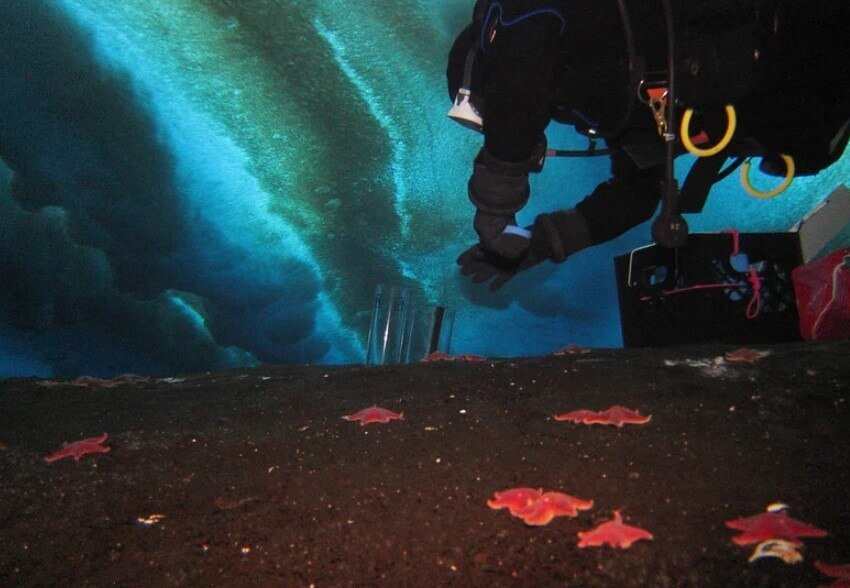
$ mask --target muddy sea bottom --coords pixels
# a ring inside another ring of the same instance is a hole
[[[615,586],[815,586],[829,582],[812,563],[850,564],[850,342],[757,347],[771,353],[749,364],[725,361],[726,345],[644,350],[599,350],[563,356],[383,367],[265,366],[248,370],[166,377],[111,387],[21,379],[0,381],[0,582],[3,586],[90,585],[480,586],[523,585]],[[789,515],[828,531],[828,537],[805,540],[800,564],[769,557],[748,563],[754,546],[736,546],[724,521],[756,514],[777,501],[789,505]],[[496,491],[528,486],[594,500],[593,508],[534,527],[486,504]],[[612,518],[614,511],[654,536],[624,550],[605,547],[578,548],[578,534]],[[645,425],[593,426],[556,421],[552,415],[580,409],[601,410],[621,405],[653,417]],[[105,434],[110,451],[47,463],[43,458],[69,442]],[[363,426],[340,417],[374,405],[403,413],[403,419]]]

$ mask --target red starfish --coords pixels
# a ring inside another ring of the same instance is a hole
[[[459,354],[454,357],[455,361],[480,362],[486,361],[486,358],[482,356],[474,354]]]
[[[553,352],[552,355],[559,356],[567,355],[582,354],[589,353],[591,350],[575,343],[574,343]]]
[[[644,424],[651,420],[651,415],[647,416],[643,416],[637,411],[616,405],[604,411],[596,412],[588,410],[581,410],[555,415],[554,419],[558,421],[570,421],[576,423],[614,425],[621,428],[625,423]]]
[[[741,362],[752,363],[761,359],[768,355],[770,353],[752,350],[745,348],[739,348],[739,349],[725,353],[725,360],[732,362]]]
[[[105,453],[110,451],[110,447],[100,445],[107,439],[108,434],[104,432],[103,436],[90,438],[85,439],[71,443],[64,443],[62,448],[49,456],[44,457],[44,461],[51,462],[67,457],[73,456],[76,462],[85,454],[90,453]]]
[[[615,510],[613,519],[604,523],[589,531],[578,533],[579,540],[578,547],[600,546],[607,544],[613,547],[628,548],[635,542],[642,539],[653,540],[653,535],[641,528],[623,524],[620,512]]]
[[[521,518],[529,525],[536,526],[546,525],[557,516],[577,516],[579,510],[586,510],[593,507],[593,501],[576,498],[560,492],[549,492],[543,493],[541,488],[519,487],[495,493],[493,499],[487,502],[488,506],[493,509],[508,508],[511,515]]]
[[[545,492],[525,508],[513,514],[523,519],[526,524],[534,526],[546,525],[557,516],[577,517],[579,510],[587,510],[593,507],[593,500],[585,500],[577,498],[558,492]]]
[[[387,423],[395,419],[403,419],[403,413],[396,413],[387,409],[374,406],[362,410],[356,413],[349,415],[345,415],[341,418],[351,421],[360,421],[361,426],[371,423]]]
[[[420,362],[426,362],[449,361],[454,361],[448,354],[440,351],[435,351],[430,353],[421,359]]]
[[[110,388],[116,387],[125,384],[132,384],[149,381],[151,379],[146,376],[140,376],[133,374],[123,374],[110,379],[105,379],[96,377],[84,376],[80,376],[71,382],[72,386],[85,387],[94,386]]]
[[[516,516],[518,512],[526,509],[538,499],[542,496],[542,488],[535,489],[526,487],[520,487],[494,493],[494,498],[486,503],[490,508],[495,509],[508,508],[511,514]]]
[[[151,377],[147,376],[141,376],[134,374],[130,373],[126,373],[118,376],[110,380],[112,387],[123,384],[132,384],[149,382]]]
[[[826,564],[815,560],[814,567],[824,574],[836,580],[830,586],[830,588],[850,588],[850,564],[837,565]]]
[[[804,522],[789,517],[784,509],[777,512],[769,512],[725,522],[726,526],[732,529],[743,531],[743,533],[732,538],[733,542],[739,545],[746,545],[760,542],[771,539],[786,540],[797,546],[801,546],[800,537],[826,537],[827,532]]]
[[[80,376],[72,381],[70,385],[81,387],[96,386],[100,386],[105,380],[100,378],[88,376]]]

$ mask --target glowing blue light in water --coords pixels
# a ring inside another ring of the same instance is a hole
[[[165,148],[175,160],[175,186],[182,199],[177,210],[168,211],[187,220],[178,250],[170,252],[149,252],[179,285],[211,300],[213,307],[226,308],[238,315],[231,320],[230,333],[224,337],[248,348],[259,345],[263,356],[284,361],[288,355],[299,361],[330,362],[355,361],[362,356],[362,344],[338,316],[333,302],[317,288],[323,283],[321,268],[290,224],[279,214],[272,212],[270,198],[250,171],[252,158],[222,133],[222,126],[198,110],[189,98],[193,89],[184,85],[164,58],[164,53],[149,46],[155,40],[137,34],[130,23],[113,23],[114,13],[90,8],[85,2],[66,1],[59,3],[73,25],[88,32],[96,50],[94,57],[105,71],[126,73],[141,113],[155,120]],[[201,317],[194,321],[200,333],[214,340]],[[263,292],[263,305],[253,303],[258,291]],[[304,331],[304,325],[313,324],[314,335]],[[228,320],[217,320],[219,326],[228,324]]]
[[[213,340],[212,336],[209,332],[206,325],[206,321],[204,317],[201,313],[178,294],[170,291],[167,296],[169,301],[175,305],[178,309],[184,313],[195,326],[199,332],[203,333],[208,339]]]
[[[409,229],[408,224],[409,219],[404,208],[404,204],[406,197],[406,189],[403,177],[403,168],[405,156],[405,146],[403,138],[396,128],[396,124],[381,106],[381,99],[393,99],[393,94],[381,96],[371,87],[367,80],[358,73],[347,58],[347,49],[336,33],[328,28],[317,18],[312,23],[319,34],[328,44],[331,49],[335,61],[358,92],[368,111],[385,131],[392,153],[392,159],[389,165],[392,175],[392,183],[395,189],[396,207],[401,223],[402,234],[405,238]]]

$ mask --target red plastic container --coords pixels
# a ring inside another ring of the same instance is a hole
[[[850,338],[850,247],[837,250],[819,260],[802,265],[793,270],[792,274],[799,317],[800,331],[804,339],[813,340]]]

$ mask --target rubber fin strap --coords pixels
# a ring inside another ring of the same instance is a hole
[[[461,89],[472,90],[472,74],[477,52],[477,48],[473,42],[470,46],[466,59],[464,69],[463,80],[461,85]]]

